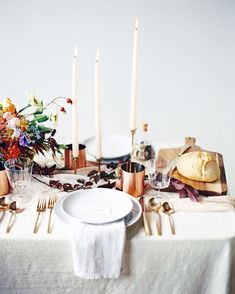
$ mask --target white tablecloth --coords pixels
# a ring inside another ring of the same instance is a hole
[[[235,212],[194,213],[196,212],[178,212],[173,215],[176,229],[176,236],[171,236],[167,215],[162,215],[163,229],[163,237],[156,235],[154,215],[151,215],[154,235],[149,237],[145,236],[141,220],[127,230],[127,239],[125,252],[124,271],[119,279],[93,280],[84,280],[74,276],[69,228],[57,218],[54,219],[54,226],[52,234],[46,234],[49,211],[46,212],[38,234],[33,234],[33,229],[36,217],[36,203],[40,191],[48,198],[47,187],[34,181],[33,183],[35,195],[33,200],[25,211],[17,216],[17,220],[9,235],[4,232],[9,218],[8,212],[0,224],[0,294],[18,294],[16,293],[31,294],[37,293],[50,294],[80,293],[91,294],[95,293],[110,294],[132,293],[195,294],[216,294],[235,293]]]

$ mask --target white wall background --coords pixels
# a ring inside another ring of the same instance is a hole
[[[103,123],[104,131],[128,134],[132,50],[133,42],[133,31],[135,18],[139,18],[140,30],[139,61],[140,59],[139,88],[138,121],[148,120],[151,127],[151,135],[154,141],[182,142],[186,135],[195,136],[199,145],[209,149],[219,151],[224,154],[228,179],[231,191],[235,194],[235,158],[234,154],[235,146],[235,85],[235,1],[229,0],[106,0],[42,0],[34,1],[0,0],[0,98],[11,97],[20,105],[25,104],[27,91],[33,92],[45,100],[61,95],[71,96],[71,62],[74,45],[77,44],[79,49],[80,117],[80,139],[94,135],[94,105],[93,101],[95,49],[99,47],[101,56],[101,76]],[[61,116],[59,135],[61,141],[68,142],[71,136],[71,117],[69,111],[67,116]]]

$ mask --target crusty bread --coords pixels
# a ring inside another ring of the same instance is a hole
[[[198,151],[194,152],[190,152],[185,154],[180,157],[177,163],[177,168],[179,173],[183,176],[190,179],[198,181],[207,182],[212,182],[218,179],[220,175],[220,170],[217,162],[209,153],[202,151]]]

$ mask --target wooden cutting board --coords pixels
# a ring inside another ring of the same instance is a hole
[[[198,190],[201,195],[209,196],[214,195],[214,196],[223,195],[227,195],[227,185],[225,171],[223,158],[222,154],[215,152],[205,150],[195,144],[196,140],[195,138],[185,138],[185,143],[191,145],[191,147],[186,153],[193,151],[197,151],[199,150],[208,152],[211,155],[216,159],[219,165],[220,171],[220,178],[214,182],[210,183],[197,181],[188,179],[181,175],[179,173],[176,168],[173,172],[172,177],[179,180],[184,183],[189,185]],[[178,148],[174,148],[160,149],[158,154],[157,161],[157,166],[165,166],[173,159],[178,155],[182,147],[182,146]],[[171,186],[163,191],[168,191],[172,192],[177,191]]]

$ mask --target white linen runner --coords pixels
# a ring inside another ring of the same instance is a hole
[[[210,197],[200,197],[200,201],[198,202],[194,202],[187,198],[172,199],[168,201],[171,203],[177,213],[183,211],[188,212],[224,212],[235,211],[235,203],[233,198],[229,196],[214,196]]]
[[[126,235],[126,229],[124,220],[100,225],[89,224],[78,222],[74,223],[72,230],[73,230],[72,248],[74,268],[75,275],[82,278],[87,279],[116,278],[120,276],[122,265],[122,261]]]

